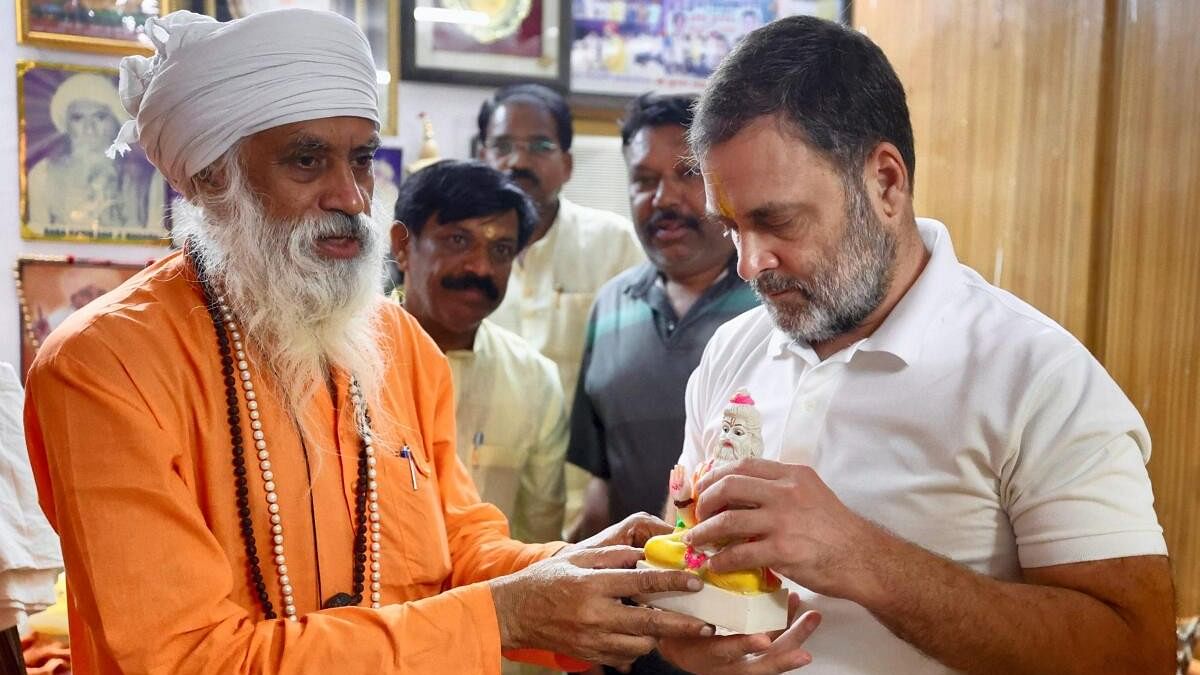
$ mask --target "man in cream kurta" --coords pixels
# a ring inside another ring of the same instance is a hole
[[[578,379],[589,314],[597,292],[602,285],[622,271],[646,261],[629,221],[613,213],[582,206],[560,197],[558,215],[553,224],[541,239],[529,245],[514,264],[505,300],[491,317],[493,322],[518,334],[555,363],[570,404]]]
[[[570,150],[573,137],[571,112],[561,95],[541,85],[520,85],[502,88],[483,105],[479,115],[479,132],[482,143],[481,160],[506,173],[528,193],[538,208],[539,220],[528,247],[513,266],[508,295],[491,319],[521,336],[556,364],[566,397],[568,416],[578,380],[590,308],[601,285],[621,272],[646,260],[630,221],[613,213],[574,204],[559,194],[563,185],[571,178],[573,164]],[[565,523],[569,532],[578,519],[590,474],[568,463],[566,470],[568,495]]]
[[[629,222],[615,214],[578,205],[560,196],[558,217],[544,237],[531,245],[513,267],[506,299],[492,316],[492,320],[522,337],[555,363],[566,398],[568,415],[578,380],[589,313],[599,288],[622,271],[646,260]],[[564,523],[568,530],[578,521],[583,505],[583,493],[592,476],[574,465],[566,464],[567,495]]]
[[[486,319],[504,297],[513,259],[529,239],[537,220],[536,210],[522,190],[503,174],[479,162],[446,161],[436,163],[413,174],[404,183],[396,200],[392,252],[404,277],[402,301],[448,357],[454,378],[458,455],[469,471],[484,501],[497,505],[508,516],[514,537],[531,543],[558,539],[562,525],[564,496],[563,479],[567,432],[562,389],[553,363],[518,336]]]

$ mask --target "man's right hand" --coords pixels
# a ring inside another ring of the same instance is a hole
[[[659,637],[692,638],[713,635],[713,628],[700,620],[675,613],[624,604],[621,599],[646,593],[699,590],[702,586],[700,579],[689,572],[645,569],[632,569],[642,557],[641,549],[623,546],[579,550],[564,556],[551,557],[514,574],[492,580],[490,585],[500,627],[502,647],[542,649],[620,668],[629,666],[633,660],[655,648]]]

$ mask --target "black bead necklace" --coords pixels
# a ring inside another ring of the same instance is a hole
[[[269,460],[258,414],[257,398],[251,383],[240,334],[222,297],[213,292],[197,260],[191,257],[216,334],[223,378],[232,451],[232,458],[238,518],[249,567],[249,583],[263,608],[265,619],[276,619],[277,615],[269,596],[261,568],[250,510],[244,435],[242,431],[236,372],[240,371],[247,406],[250,410],[252,432],[266,491],[274,544],[272,549],[281,588],[284,614],[291,620],[297,619],[290,580],[283,551],[282,524]],[[351,593],[338,592],[321,604],[325,609],[362,604],[366,584],[366,569],[369,556],[372,570],[371,607],[379,608],[381,595],[379,554],[380,530],[374,451],[369,412],[356,382],[352,377],[349,391],[360,422],[360,449],[358,455],[358,473],[355,486],[355,511],[356,527],[353,554],[353,577]],[[371,547],[367,545],[368,521],[371,529]]]

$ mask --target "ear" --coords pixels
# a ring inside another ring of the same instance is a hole
[[[391,252],[398,268],[402,272],[407,273],[408,253],[408,246],[411,240],[407,229],[400,221],[395,221],[390,231],[391,239]]]
[[[565,177],[564,184],[570,180],[573,170],[573,156],[569,151],[563,153],[563,158],[565,170]]]
[[[190,180],[186,180],[179,184],[175,181],[168,179],[168,184],[173,191],[184,198],[190,201],[196,196],[196,191],[193,189],[194,181]]]
[[[890,142],[880,142],[867,158],[864,168],[864,177],[869,196],[876,202],[884,217],[891,218],[903,214],[912,199],[910,177],[902,156],[898,148]]]

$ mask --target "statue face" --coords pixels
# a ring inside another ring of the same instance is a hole
[[[735,409],[729,409],[724,412],[717,456],[718,459],[731,461],[751,457],[761,456],[763,443],[760,428],[749,420],[747,415],[743,412]]]

